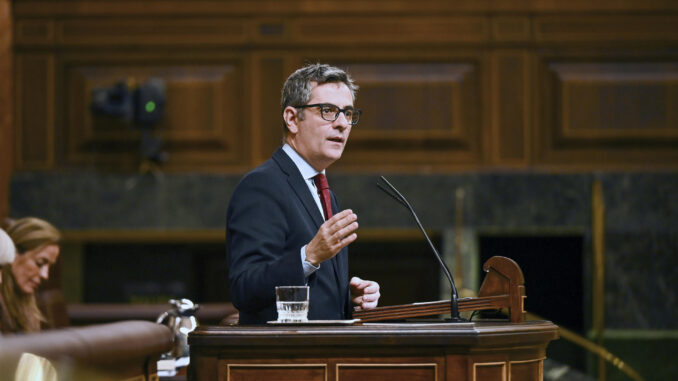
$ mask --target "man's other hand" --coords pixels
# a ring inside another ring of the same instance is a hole
[[[351,294],[351,299],[357,309],[369,309],[374,308],[377,306],[380,295],[380,285],[376,282],[367,280],[363,280],[357,277],[352,277],[349,285]]]

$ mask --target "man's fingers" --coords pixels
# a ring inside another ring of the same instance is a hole
[[[358,306],[362,309],[368,309],[373,308],[377,306],[380,295],[378,294],[371,294],[367,295],[363,295],[352,298],[352,301],[354,305]]]
[[[340,250],[347,246],[353,242],[357,239],[357,234],[353,233],[346,237],[345,237],[339,241],[338,247],[339,249]]]
[[[340,212],[335,215],[325,222],[325,224],[330,231],[337,231],[356,221],[358,216],[349,209],[345,210]]]
[[[372,282],[368,284],[368,286],[364,289],[364,293],[367,294],[376,294],[378,293],[380,289],[378,284],[376,282]]]
[[[356,276],[353,276],[350,281],[349,283],[351,287],[356,287],[364,281],[360,278]]]
[[[365,294],[371,293],[375,293],[379,291],[379,284],[373,281],[369,281],[360,279],[360,278],[355,277],[352,279],[357,279],[356,283],[352,281],[351,284],[354,287],[358,290],[362,290]]]
[[[362,301],[365,302],[374,302],[379,300],[380,294],[376,293],[371,293],[373,294],[364,294],[362,297]]]
[[[357,230],[359,226],[357,222],[354,222],[349,225],[339,230],[335,233],[334,232],[333,236],[336,240],[340,240],[343,239],[349,235]]]
[[[329,219],[326,222],[333,224],[338,222],[346,218],[350,218],[352,214],[354,217],[355,215],[351,209],[346,209],[334,215]]]
[[[350,209],[345,209],[336,214],[332,215],[334,216],[330,218],[330,220],[335,219],[340,219],[345,217],[351,214],[353,214],[353,211]]]

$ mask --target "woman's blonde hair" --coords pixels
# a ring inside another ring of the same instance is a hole
[[[19,289],[11,269],[11,264],[7,264],[2,267],[2,284],[0,284],[0,295],[4,301],[9,314],[9,327],[0,327],[3,331],[26,332],[39,331],[41,322],[45,320],[37,306],[34,294],[26,294]],[[31,250],[47,245],[60,243],[61,235],[58,229],[48,222],[38,218],[28,217],[16,220],[6,220],[3,227],[16,246],[16,255],[20,256]]]

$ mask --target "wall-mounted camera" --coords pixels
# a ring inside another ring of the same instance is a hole
[[[92,99],[91,108],[94,113],[120,119],[141,132],[140,153],[144,162],[149,162],[155,165],[162,164],[168,160],[168,154],[162,150],[162,141],[158,132],[154,132],[154,127],[164,117],[166,101],[166,85],[162,79],[152,78],[136,86],[125,81],[120,81],[109,87],[95,88],[92,92]]]

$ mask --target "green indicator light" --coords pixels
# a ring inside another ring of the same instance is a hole
[[[145,105],[145,109],[148,113],[152,113],[155,110],[156,106],[155,102],[151,101],[148,101]]]

